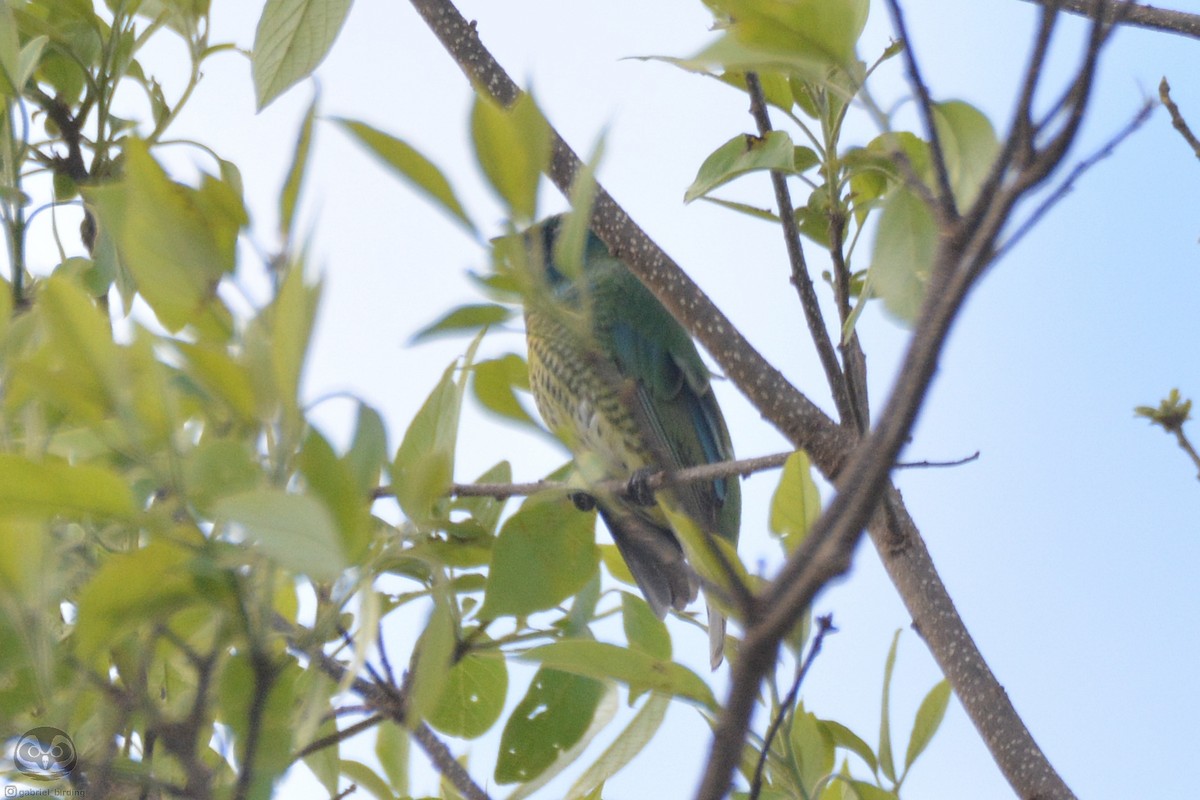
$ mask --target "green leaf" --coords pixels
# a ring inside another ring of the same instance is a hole
[[[246,742],[254,735],[253,763],[242,765],[250,777],[244,796],[252,800],[269,800],[275,782],[292,762],[292,748],[294,732],[293,711],[297,701],[296,684],[304,671],[294,662],[285,662],[282,667],[269,667],[263,672],[256,671],[252,665],[252,658],[247,649],[231,656],[221,673],[219,688],[220,721],[234,733],[235,752],[246,753]]]
[[[384,720],[377,729],[375,755],[382,766],[389,783],[396,795],[403,796],[409,794],[409,779],[411,740],[407,729],[388,720]]]
[[[735,20],[731,28],[738,40],[750,46],[804,61],[822,62],[847,67],[855,61],[855,48],[867,19],[870,0],[804,0],[800,2],[780,2],[776,0],[712,0],[712,5]]]
[[[213,503],[223,497],[250,490],[256,487],[262,478],[262,472],[255,453],[250,443],[239,439],[225,438],[206,438],[188,454],[184,464],[184,474],[187,499],[204,513],[210,513]]]
[[[672,655],[672,642],[665,623],[656,616],[645,601],[640,597],[627,592],[621,592],[622,608],[622,619],[625,635],[630,647],[641,651],[653,657],[669,661]]]
[[[435,506],[444,498],[452,480],[461,396],[458,386],[453,379],[454,365],[450,365],[410,424],[396,455],[392,472],[394,493],[402,509],[415,522],[426,525],[438,516]]]
[[[433,338],[440,335],[467,332],[475,332],[482,328],[504,323],[513,317],[513,311],[501,305],[489,304],[462,305],[453,309],[432,323],[424,327],[414,334],[409,343],[416,344]]]
[[[406,722],[411,728],[424,719],[428,719],[433,710],[438,707],[442,693],[447,684],[457,642],[456,629],[453,615],[443,593],[434,592],[435,604],[416,647],[410,695],[410,714]]]
[[[20,44],[18,34],[18,28],[9,2],[0,2],[0,97],[19,97],[22,93],[24,86],[16,81],[20,71]]]
[[[803,705],[799,704],[791,722],[791,745],[800,771],[803,788],[810,793],[821,780],[833,771],[835,756],[835,743],[831,734],[813,714],[804,710]]]
[[[992,124],[984,114],[972,105],[961,101],[951,101],[934,104],[934,117],[957,206],[961,210],[966,211],[974,201],[992,166],[999,149],[999,144]]]
[[[299,195],[308,163],[318,99],[315,95],[302,120],[295,147],[291,164],[280,195],[279,206],[279,230],[284,242],[288,240],[294,224]]]
[[[196,319],[212,300],[218,280],[235,266],[232,244],[243,221],[193,190],[171,181],[140,140],[125,139],[124,178],[119,182],[84,189],[85,196],[96,210],[102,227],[115,241],[121,262],[135,281],[137,289],[167,329],[174,332]]]
[[[517,391],[529,392],[529,376],[528,365],[524,358],[516,354],[509,353],[494,359],[482,361],[475,365],[472,389],[479,402],[487,409],[503,417],[543,433],[544,429],[535,420],[518,398]]]
[[[350,563],[357,563],[365,552],[370,540],[369,496],[360,491],[349,465],[338,458],[330,444],[315,428],[310,428],[300,451],[298,465],[311,492],[320,499],[333,516],[340,539],[341,549]]]
[[[813,479],[810,461],[804,451],[797,451],[790,454],[784,465],[779,482],[771,501],[769,524],[770,531],[782,539],[786,552],[791,553],[803,541],[812,525],[820,514],[821,508],[820,494]]]
[[[80,592],[78,603],[78,616],[72,637],[81,660],[89,664],[106,646],[115,645],[126,630],[145,620],[163,618],[187,604],[205,599],[198,588],[188,567],[193,553],[179,546],[160,539],[131,553],[114,554],[103,562]]]
[[[313,497],[287,493],[274,489],[257,489],[220,499],[214,506],[214,514],[219,521],[238,527],[247,539],[259,545],[267,555],[289,570],[307,575],[315,580],[333,580],[340,576],[347,564],[336,522],[323,503]]]
[[[702,164],[694,181],[685,192],[685,204],[707,194],[714,189],[738,177],[754,171],[775,170],[790,174],[794,172],[796,149],[787,133],[782,131],[772,131],[763,138],[743,133],[731,139],[708,156]]]
[[[0,516],[92,516],[122,518],[132,517],[135,512],[133,496],[126,482],[119,475],[99,466],[87,464],[74,465],[56,460],[33,461],[15,454],[0,454]]]
[[[951,687],[948,681],[943,679],[934,686],[922,701],[915,718],[906,754],[904,771],[906,772],[931,741],[942,721],[946,712],[951,694]]]
[[[505,522],[493,547],[484,604],[479,613],[484,618],[491,619],[506,615],[522,616],[554,607],[583,588],[598,568],[598,554],[594,540],[594,515],[581,513],[565,497],[527,503]]]
[[[477,738],[489,730],[503,711],[508,684],[508,674],[503,654],[494,653],[469,653],[451,667],[437,703],[429,715],[428,721],[431,726],[448,735],[466,739]]]
[[[351,5],[351,0],[268,0],[257,27],[251,62],[258,111],[262,109],[290,87],[310,74],[325,58],[344,23]]]
[[[522,94],[511,108],[503,108],[481,95],[477,96],[471,115],[471,130],[477,159],[493,188],[519,222],[529,222],[536,218],[537,191],[542,171],[548,166],[551,154],[551,129],[530,95]]]
[[[567,793],[568,800],[587,797],[602,786],[610,778],[625,768],[655,735],[665,717],[670,701],[668,697],[658,694],[651,694],[625,729],[618,734],[614,741],[576,781]]]
[[[605,684],[598,680],[542,666],[536,673],[525,695],[513,711],[503,731],[495,771],[495,780],[501,784],[530,781],[545,772],[561,754],[570,750],[583,739],[606,692]]]
[[[362,122],[343,118],[333,120],[395,172],[399,177],[412,185],[447,211],[471,233],[476,233],[476,229],[444,174],[434,163],[404,141]]]
[[[880,733],[880,742],[878,750],[879,765],[884,775],[895,784],[896,774],[892,749],[889,712],[891,682],[896,658],[898,643],[901,631],[897,630],[894,635],[888,653],[885,664],[881,710]]]
[[[905,322],[913,323],[919,313],[938,244],[938,230],[932,214],[921,198],[903,186],[898,186],[888,197],[878,223],[869,273],[869,279],[877,294],[882,297],[889,312]]]
[[[388,459],[388,452],[385,426],[379,412],[367,404],[359,402],[354,437],[349,450],[345,456],[345,461],[359,492],[365,497],[373,492],[378,486],[382,470]]]
[[[623,648],[616,645],[588,640],[566,640],[535,648],[521,655],[521,659],[539,662],[544,666],[599,679],[614,679],[627,684],[631,691],[640,692],[649,690],[686,698],[715,711],[717,705],[711,689],[698,675],[680,664],[657,658],[639,651]]]
[[[341,764],[341,773],[357,787],[368,792],[379,800],[393,800],[397,796],[389,785],[371,767],[359,761],[350,759],[342,759]]]
[[[822,720],[823,724],[832,737],[835,744],[839,747],[850,750],[864,760],[874,774],[878,770],[878,763],[874,752],[864,740],[847,727],[833,720]]]
[[[298,401],[301,379],[320,296],[320,285],[311,286],[304,283],[303,270],[298,263],[288,269],[274,301],[267,310],[271,335],[270,346],[271,365],[276,389],[286,415],[296,415],[291,424],[298,427],[299,419]]]

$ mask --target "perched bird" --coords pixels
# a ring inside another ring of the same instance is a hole
[[[530,382],[539,412],[549,427],[573,452],[577,467],[588,485],[733,459],[728,429],[710,386],[710,375],[688,333],[598,237],[588,230],[579,267],[567,271],[554,262],[556,246],[566,216],[554,216],[531,228],[524,237],[529,259],[542,290],[527,298],[525,312]],[[599,489],[591,493],[615,543],[652,610],[662,619],[669,607],[680,611],[696,598],[699,581],[663,511],[652,498],[642,502]],[[706,534],[719,536],[736,545],[740,520],[740,486],[736,476],[670,488],[675,505]],[[725,620],[709,603],[710,656],[714,670],[723,660]]]

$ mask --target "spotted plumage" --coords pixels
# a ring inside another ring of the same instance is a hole
[[[584,248],[581,279],[570,278],[554,264],[553,255],[563,218],[554,216],[525,235],[531,262],[541,265],[541,291],[532,293],[525,306],[531,387],[540,413],[549,427],[573,452],[579,472],[590,485],[610,479],[627,480],[640,470],[676,469],[733,458],[728,431],[711,389],[710,376],[689,335],[642,283],[589,231]],[[595,491],[596,505],[648,603],[661,618],[670,607],[681,611],[697,596],[698,580],[662,510],[656,504],[640,505],[609,492]],[[740,488],[736,477],[696,483],[672,490],[679,506],[702,530],[736,544],[740,515]],[[714,668],[723,657],[724,619],[710,607],[710,641]]]

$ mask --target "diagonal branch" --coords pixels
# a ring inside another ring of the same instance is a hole
[[[1108,24],[1117,20],[1117,14],[1121,15],[1120,24],[1162,32],[1171,33],[1200,39],[1200,14],[1164,9],[1142,4],[1130,3],[1121,11],[1108,4],[1100,19]],[[1056,6],[1067,12],[1097,20],[1096,6],[1093,0],[1027,0],[1025,1],[1045,6]]]

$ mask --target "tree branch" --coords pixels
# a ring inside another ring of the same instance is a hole
[[[1154,6],[1130,3],[1122,10],[1117,9],[1111,4],[1105,4],[1105,9],[1100,19],[1107,24],[1117,20],[1117,14],[1121,15],[1120,24],[1163,32],[1178,34],[1194,38],[1200,38],[1200,14],[1158,8]],[[1096,20],[1096,3],[1092,0],[1024,0],[1042,6],[1055,6],[1070,13]]]

